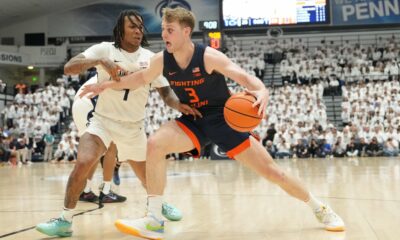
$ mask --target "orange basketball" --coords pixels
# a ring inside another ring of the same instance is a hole
[[[258,114],[259,107],[252,107],[252,105],[257,99],[253,96],[248,94],[242,93],[238,93],[233,95],[226,101],[224,109],[224,116],[225,120],[230,127],[237,131],[242,132],[248,132],[252,130],[258,126],[262,119]]]

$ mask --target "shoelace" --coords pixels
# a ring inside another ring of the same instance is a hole
[[[316,214],[319,220],[324,223],[328,223],[334,220],[337,220],[337,216],[333,211],[328,208],[324,206],[323,206],[320,211],[319,210]]]
[[[54,218],[50,219],[47,223],[55,223],[63,221],[67,221],[65,220],[64,220],[61,218]]]
[[[170,206],[167,204],[163,204],[163,207],[168,214],[170,214],[174,213],[174,208]]]

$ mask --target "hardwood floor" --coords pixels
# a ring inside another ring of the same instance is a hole
[[[317,221],[310,210],[305,204],[290,197],[278,187],[268,182],[234,161],[212,161],[208,160],[178,161],[169,163],[168,179],[165,200],[179,207],[184,213],[183,221],[166,223],[166,239],[193,240],[241,240],[245,239],[258,240],[266,239],[289,240],[345,240],[361,239],[366,240],[396,240],[400,238],[400,160],[396,158],[335,159],[278,160],[279,164],[288,172],[301,178],[314,195],[326,202],[345,220],[347,231],[339,233],[327,232]],[[62,209],[66,183],[73,164],[35,163],[29,166],[16,167],[6,166],[0,167],[0,238],[9,239],[52,239],[32,229],[37,224],[59,216]],[[126,163],[121,168],[121,186],[112,188],[128,198],[126,203],[108,204],[100,210],[96,204],[79,202],[77,208],[78,213],[92,210],[74,218],[73,235],[70,239],[137,239],[118,232],[113,224],[116,219],[130,217],[135,218],[143,216],[146,202],[145,191]],[[95,178],[96,183],[101,184],[101,171],[97,171]]]

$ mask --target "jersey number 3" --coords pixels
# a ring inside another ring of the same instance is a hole
[[[192,88],[185,88],[184,90],[187,92],[191,99],[190,98],[190,103],[194,103],[199,102],[199,98],[197,94],[196,95],[196,91]]]

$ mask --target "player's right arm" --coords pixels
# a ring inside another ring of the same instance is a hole
[[[163,52],[159,52],[151,58],[149,67],[145,69],[141,70],[120,78],[120,81],[108,81],[100,83],[94,84],[89,84],[84,87],[80,95],[81,97],[89,94],[88,97],[93,97],[99,94],[103,91],[108,88],[117,89],[130,89],[134,90],[144,85],[148,84],[152,81],[157,78],[162,74],[163,66]]]
[[[72,58],[65,64],[64,69],[64,73],[67,75],[72,75],[79,74],[88,69],[97,65],[101,65],[101,59],[88,59],[82,54],[80,54]]]
[[[119,80],[120,72],[124,70],[108,58],[108,50],[105,44],[96,44],[87,49],[86,51],[72,58],[65,64],[64,69],[64,73],[67,75],[72,75],[79,74],[92,67],[98,66],[102,66],[108,73],[112,79]]]
[[[120,72],[124,70],[107,58],[96,58],[90,59],[86,58],[83,54],[79,54],[68,61],[64,67],[64,73],[67,75],[72,75],[79,74],[92,67],[99,66],[99,65],[103,66],[105,70],[109,73],[112,79],[114,79],[119,80],[119,76]]]

